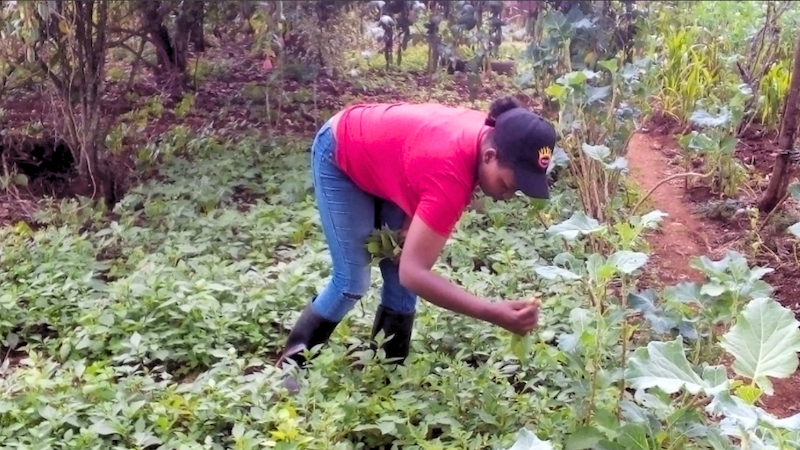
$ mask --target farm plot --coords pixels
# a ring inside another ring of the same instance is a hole
[[[736,81],[734,58],[751,35],[733,33],[714,49],[711,19],[729,17],[733,31],[746,22],[754,33],[777,12],[757,2],[674,8],[669,2],[646,9],[648,27],[627,58],[591,47],[614,33],[585,1],[573,9],[545,8],[534,28],[530,53],[507,41],[500,49],[518,58],[518,75],[424,73],[428,49],[424,42],[409,44],[400,67],[385,68],[383,55],[345,61],[349,71],[311,80],[266,75],[251,48],[260,41],[221,41],[195,62],[195,92],[159,96],[160,79],[137,76],[133,94],[120,87],[128,78],[108,82],[118,115],[106,141],[114,170],[132,172],[110,187],[117,197],[111,205],[65,192],[49,197],[41,184],[25,190],[29,175],[6,172],[4,194],[15,213],[0,231],[0,337],[3,347],[0,387],[0,443],[5,448],[68,449],[510,449],[671,449],[796,448],[800,443],[796,418],[785,401],[793,391],[800,335],[785,274],[792,270],[792,183],[785,208],[767,218],[754,204],[766,184],[747,165],[746,149],[756,146],[736,132],[750,122],[773,130],[789,83],[781,84],[780,67],[791,67],[792,52],[781,46],[763,81],[751,93]],[[553,195],[549,203],[516,198],[503,204],[481,197],[467,210],[434,269],[474,293],[492,299],[539,298],[542,302],[540,328],[523,338],[421,301],[409,356],[402,366],[385,364],[383,351],[373,351],[369,337],[380,288],[380,271],[374,267],[372,289],[299,375],[304,389],[289,396],[273,363],[301,309],[331,274],[310,184],[308,148],[313,131],[330,113],[352,101],[434,101],[484,109],[491,99],[511,93],[549,117],[563,136],[552,160]],[[7,104],[8,127],[35,136],[50,125],[33,123],[29,106],[45,99],[24,91]],[[678,179],[668,192],[694,195],[668,204],[649,178],[685,155],[673,170],[711,175]],[[674,256],[690,235],[671,232],[676,216],[715,240]],[[645,127],[649,132],[645,158],[630,156],[628,149]],[[337,12],[340,25],[357,22],[356,9]],[[128,67],[136,58],[109,56],[110,66]],[[271,16],[259,9],[249,20],[258,27]],[[711,77],[695,86],[687,73]],[[667,272],[664,263],[679,261],[687,265]],[[797,18],[783,11],[781,26]],[[710,194],[694,209],[700,190]],[[689,44],[707,38],[705,47]]]

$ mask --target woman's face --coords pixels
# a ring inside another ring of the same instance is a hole
[[[506,201],[513,197],[517,191],[514,171],[510,168],[506,167],[499,163],[495,149],[489,148],[484,151],[481,157],[478,172],[478,183],[483,193],[488,196],[497,201]]]

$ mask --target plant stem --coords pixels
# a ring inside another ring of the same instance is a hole
[[[619,402],[616,409],[616,415],[618,422],[621,418],[621,408],[620,406],[623,401],[626,387],[625,371],[626,365],[627,341],[628,340],[627,333],[627,329],[628,325],[627,320],[627,301],[625,276],[620,278],[622,285],[620,302],[623,310],[622,325],[622,343],[621,360],[622,376],[620,383]]]
[[[601,304],[596,294],[593,290],[593,286],[588,281],[584,280],[589,295],[598,311],[598,332],[595,336],[595,346],[594,351],[591,357],[593,361],[593,370],[591,376],[591,384],[589,404],[584,419],[584,424],[588,424],[593,415],[594,405],[597,393],[597,375],[600,364],[600,349],[601,337],[603,336],[602,317],[603,312]]]
[[[630,214],[635,215],[637,210],[646,199],[659,187],[663,184],[669,181],[683,177],[692,177],[707,178],[713,175],[715,173],[712,171],[705,174],[690,172],[675,174],[661,180],[642,197],[632,210]]]

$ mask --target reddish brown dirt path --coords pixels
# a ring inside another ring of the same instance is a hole
[[[724,250],[718,243],[719,225],[703,221],[691,212],[691,199],[686,195],[682,178],[662,184],[647,200],[652,207],[668,214],[664,219],[659,231],[650,235],[648,240],[652,248],[648,273],[661,284],[666,285],[689,280],[702,282],[702,276],[688,265],[693,256],[705,255],[716,258],[721,257]],[[648,192],[661,180],[681,171],[678,167],[670,165],[668,154],[673,153],[674,142],[671,138],[638,133],[630,140],[627,156],[632,176],[644,193]],[[800,412],[800,370],[787,379],[772,379],[775,392],[773,396],[763,396],[758,405],[778,417],[786,417]]]
[[[666,285],[689,280],[702,281],[700,274],[689,267],[690,258],[710,254],[703,224],[694,215],[684,200],[683,179],[677,179],[663,184],[652,194],[646,202],[661,211],[668,214],[664,219],[659,230],[649,236],[649,240],[652,250],[650,269],[650,274]],[[659,141],[645,134],[637,133],[632,138],[629,144],[627,156],[631,174],[644,194],[648,192],[661,180],[676,173],[660,150],[662,145]],[[639,215],[648,211],[640,210]]]

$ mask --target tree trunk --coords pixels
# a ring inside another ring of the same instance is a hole
[[[105,135],[100,120],[102,114],[100,109],[105,72],[105,61],[107,52],[106,33],[106,25],[108,17],[108,2],[101,1],[96,3],[97,11],[95,11],[95,1],[75,2],[81,4],[75,8],[82,9],[83,25],[77,44],[79,48],[78,54],[83,54],[84,66],[82,70],[86,81],[81,90],[82,103],[79,112],[81,124],[79,125],[81,156],[78,168],[79,174],[93,190],[93,194],[98,194],[103,198],[108,198],[106,179],[106,174],[99,169],[99,155]],[[98,23],[93,23],[96,15]]]
[[[762,212],[769,213],[774,209],[785,195],[788,186],[791,161],[790,157],[794,148],[800,119],[800,35],[798,35],[795,51],[794,62],[789,90],[786,97],[780,132],[778,139],[778,152],[768,188],[759,203],[759,208]]]
[[[108,198],[106,175],[100,168],[101,154],[106,133],[106,125],[102,121],[103,116],[101,106],[104,88],[107,39],[108,1],[80,1],[60,2],[59,7],[69,30],[63,32],[58,26],[46,35],[58,48],[58,56],[55,61],[47,63],[51,79],[58,90],[61,98],[60,106],[66,131],[65,136],[73,155],[79,177],[80,187],[76,186],[81,195]],[[74,84],[70,80],[80,80]]]
[[[402,9],[397,21],[397,27],[400,31],[402,35],[401,41],[397,51],[397,65],[399,68],[402,64],[402,53],[406,50],[411,38],[410,26],[411,22],[409,17],[410,9],[408,2],[403,2]]]
[[[184,88],[189,80],[186,74],[189,42],[191,31],[194,26],[192,20],[197,7],[196,3],[202,8],[202,2],[196,2],[186,1],[180,2],[176,22],[176,32],[172,38],[167,28],[163,23],[164,19],[174,5],[169,2],[165,2],[154,0],[139,1],[139,6],[142,13],[143,30],[147,32],[148,40],[156,49],[158,75],[167,75],[169,84],[176,82],[178,88]]]
[[[151,0],[146,0],[139,3],[142,13],[143,27],[146,31],[150,41],[156,49],[157,65],[163,71],[169,71],[173,68],[174,52],[167,28],[163,25],[163,15],[161,11],[161,1]]]
[[[440,58],[439,46],[441,41],[439,32],[439,28],[441,21],[441,17],[437,14],[436,9],[437,5],[436,2],[431,2],[431,8],[430,6],[431,16],[429,22],[424,26],[427,27],[428,53],[427,73],[430,75],[436,72]]]
[[[204,30],[205,2],[203,1],[189,1],[186,5],[187,13],[189,17],[191,24],[189,32],[189,39],[193,46],[196,52],[205,52]]]
[[[191,1],[183,1],[177,15],[175,32],[173,36],[172,43],[174,51],[173,63],[177,72],[184,74],[186,70],[187,66],[189,39],[192,27],[192,16],[193,9]]]

